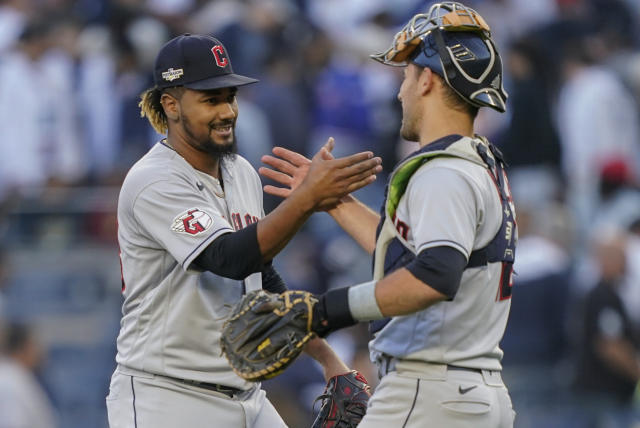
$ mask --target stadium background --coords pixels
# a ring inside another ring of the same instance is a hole
[[[159,138],[138,112],[138,95],[152,83],[152,63],[158,48],[172,36],[185,32],[213,34],[225,43],[237,72],[259,78],[262,82],[239,91],[238,149],[257,169],[261,155],[277,144],[311,155],[330,135],[337,140],[337,155],[368,149],[383,157],[386,174],[414,145],[398,139],[400,111],[396,96],[401,76],[398,70],[377,65],[367,55],[384,49],[403,22],[432,2],[413,0],[0,0],[0,319],[2,324],[27,326],[43,357],[33,371],[55,408],[57,426],[65,428],[107,427],[104,402],[114,361],[121,302],[115,215],[119,186],[128,168]],[[628,260],[619,292],[636,327],[640,325],[640,195],[636,174],[640,171],[640,3],[636,0],[467,0],[491,25],[505,65],[508,113],[481,112],[477,122],[480,131],[502,147],[510,164],[521,233],[510,323],[504,338],[504,372],[518,415],[516,427],[640,426],[636,405],[612,405],[605,399],[592,403],[574,387],[584,334],[582,300],[607,273],[611,256]],[[318,292],[368,279],[371,260],[324,213],[316,214],[275,261],[288,286]],[[265,384],[272,400],[293,428],[309,426],[313,400],[324,386],[319,368],[304,356],[283,375]],[[334,334],[329,340],[349,362],[375,384],[376,372],[368,361],[366,325]],[[375,209],[380,205],[386,177],[382,177],[357,195]],[[279,202],[266,195],[267,211]]]

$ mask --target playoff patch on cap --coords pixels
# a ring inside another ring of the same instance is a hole
[[[182,68],[175,70],[173,68],[169,68],[166,72],[162,72],[162,78],[167,81],[171,82],[177,79],[178,79],[184,75],[184,72]]]
[[[167,42],[161,49],[156,58],[154,70],[154,79],[156,87],[163,88],[175,86],[183,86],[193,89],[203,90],[246,85],[258,80],[233,73],[231,61],[225,48],[220,41],[210,36],[200,35],[183,34]]]

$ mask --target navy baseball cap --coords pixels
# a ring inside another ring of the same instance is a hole
[[[164,88],[178,86],[183,86],[191,89],[202,90],[241,86],[257,82],[258,80],[233,73],[230,59],[226,50],[220,41],[210,36],[202,35],[193,35],[188,33],[176,37],[165,44],[160,50],[156,58],[154,69],[154,81],[157,88]]]

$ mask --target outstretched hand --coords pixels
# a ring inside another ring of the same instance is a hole
[[[285,198],[304,183],[318,198],[317,209],[322,210],[330,209],[340,202],[341,198],[375,181],[377,173],[382,172],[381,159],[373,156],[372,152],[362,152],[341,158],[335,159],[331,153],[335,145],[334,138],[329,138],[327,142],[314,156],[312,160],[296,152],[280,147],[275,147],[272,153],[276,156],[267,155],[263,156],[261,161],[272,168],[260,167],[258,173],[284,186],[265,185],[263,189],[266,193]]]
[[[258,171],[261,175],[287,187],[279,187],[271,185],[265,185],[264,190],[266,193],[285,198],[300,185],[306,176],[312,161],[304,156],[298,153],[282,147],[275,147],[271,150],[275,156],[267,155],[262,156],[261,161],[272,168],[260,167]],[[335,144],[335,140],[331,137],[319,151],[326,160],[333,159],[331,152]]]

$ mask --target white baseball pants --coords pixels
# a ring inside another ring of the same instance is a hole
[[[106,399],[109,423],[110,428],[213,428],[217,427],[232,428],[286,428],[286,425],[271,403],[267,400],[265,392],[257,387],[232,398],[222,393],[186,384],[175,379],[149,374],[132,373],[117,369],[112,376],[109,395]]]
[[[398,362],[396,369],[383,376],[370,400],[366,415],[358,426],[360,428],[425,428],[513,428],[515,414],[507,389],[503,383],[499,372],[486,370],[476,371],[452,369],[442,364],[413,363]]]

